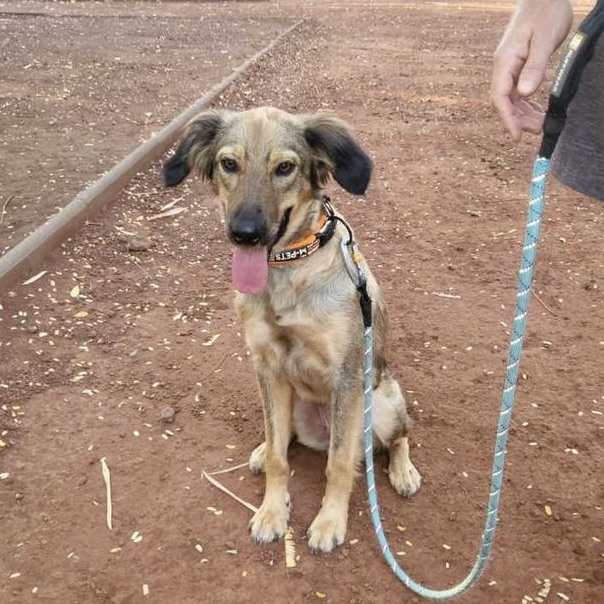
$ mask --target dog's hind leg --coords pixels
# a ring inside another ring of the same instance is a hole
[[[263,442],[254,449],[250,455],[248,465],[250,470],[255,474],[260,474],[265,472],[266,446],[266,442]]]
[[[408,497],[412,496],[420,488],[421,482],[421,476],[411,461],[409,453],[409,444],[407,436],[402,436],[392,441],[388,449],[390,459],[389,463],[388,472],[390,481],[395,490],[401,495]]]
[[[269,372],[258,375],[264,406],[265,431],[266,441],[255,450],[250,459],[250,467],[254,470],[252,462],[256,462],[256,471],[265,471],[265,493],[263,503],[250,522],[250,532],[255,542],[266,543],[286,535],[290,501],[288,490],[289,468],[287,454],[292,432],[292,387]]]
[[[408,415],[405,401],[397,381],[386,371],[378,387],[373,391],[373,401],[372,414],[374,433],[378,440],[380,445],[388,449],[389,457],[388,473],[391,484],[399,494],[408,497],[412,495],[419,489],[421,482],[421,477],[411,461],[409,453],[408,433],[411,425],[411,421]]]

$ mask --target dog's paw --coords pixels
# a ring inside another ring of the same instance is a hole
[[[281,501],[269,501],[265,500],[250,522],[249,527],[250,532],[253,539],[256,543],[269,543],[284,536],[288,528],[288,524],[290,507],[289,496],[288,495]]]
[[[388,472],[390,481],[395,490],[401,495],[405,497],[409,497],[416,493],[419,489],[421,484],[421,475],[410,461],[401,465],[395,464],[391,464]]]
[[[343,543],[345,539],[347,527],[347,510],[340,511],[328,510],[324,506],[316,517],[308,530],[308,546],[313,553],[327,553]]]
[[[265,466],[266,444],[264,441],[263,443],[254,449],[251,454],[249,459],[248,466],[252,473],[256,474],[260,474],[265,472]]]

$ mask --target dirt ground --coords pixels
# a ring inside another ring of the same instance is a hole
[[[211,5],[195,3],[170,12],[155,3],[20,3],[0,1],[0,127],[3,133],[1,150],[3,167],[0,236],[0,253],[4,253],[22,239],[28,232],[70,201],[82,189],[112,167],[130,151],[153,134],[293,23],[293,19],[279,14],[258,16],[231,9],[232,3],[217,10]]]
[[[306,2],[210,3],[0,3],[2,171],[0,250],[4,251],[81,188],[301,16],[305,24],[217,100],[217,105],[240,108],[269,103],[291,111],[330,109],[349,122],[377,166],[369,194],[361,201],[330,185],[333,202],[348,217],[385,292],[391,317],[390,362],[403,387],[415,420],[411,454],[424,479],[421,491],[408,501],[397,497],[381,474],[378,483],[383,518],[393,550],[412,577],[437,589],[463,579],[474,561],[484,521],[492,453],[514,297],[531,163],[538,142],[531,137],[514,146],[506,138],[488,102],[490,59],[511,3]],[[312,556],[306,547],[305,531],[317,512],[323,491],[325,456],[293,444],[291,452],[294,543],[299,557],[296,568],[286,569],[283,542],[256,547],[246,533],[251,512],[200,476],[241,464],[262,438],[261,408],[245,345],[232,308],[229,257],[217,206],[208,187],[198,181],[167,192],[156,164],[136,178],[109,210],[87,225],[40,269],[48,272],[34,282],[0,294],[0,602],[28,603],[345,602],[349,604],[420,601],[388,570],[373,535],[362,479],[352,498],[347,543],[329,556]],[[469,604],[535,602],[593,604],[604,601],[604,481],[598,469],[604,457],[604,393],[603,206],[550,182],[503,490],[501,515],[492,560],[481,582],[457,601]],[[263,480],[243,467],[215,477],[253,506],[261,503]],[[106,460],[112,478],[113,530],[108,530],[101,458]],[[167,203],[176,201],[181,214],[153,219]],[[146,251],[129,251],[133,237],[151,242]]]

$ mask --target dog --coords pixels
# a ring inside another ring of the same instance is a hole
[[[263,403],[265,441],[252,452],[248,465],[254,473],[265,473],[264,501],[248,525],[254,541],[265,544],[286,535],[290,510],[288,448],[294,438],[304,445],[328,452],[325,493],[321,508],[308,530],[308,544],[312,552],[328,552],[345,541],[349,502],[357,468],[362,461],[363,397],[363,323],[357,289],[341,252],[340,240],[349,236],[344,220],[327,202],[323,188],[331,177],[345,190],[355,195],[364,194],[371,178],[372,163],[345,123],[327,112],[294,115],[272,107],[261,107],[245,111],[209,110],[192,119],[173,155],[164,164],[165,185],[177,186],[193,171],[210,181],[223,209],[227,238],[233,246],[231,273],[236,295],[236,314],[243,325]],[[385,357],[387,318],[381,292],[365,261],[361,260],[372,302],[374,343],[373,406],[374,442],[389,451],[388,475],[393,488],[403,496],[411,496],[420,488],[421,477],[410,460],[408,438],[410,420],[399,384],[389,371]]]

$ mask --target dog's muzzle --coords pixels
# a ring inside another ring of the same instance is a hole
[[[253,205],[243,205],[230,217],[227,227],[229,237],[234,244],[247,246],[262,245],[267,245],[268,229],[266,219],[260,207]]]

